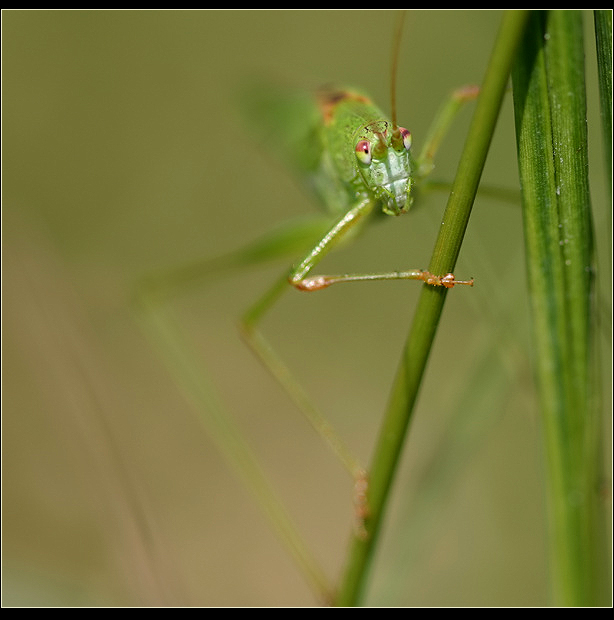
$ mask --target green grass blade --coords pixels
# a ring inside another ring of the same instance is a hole
[[[612,167],[612,10],[596,10],[594,14],[597,58],[601,110],[602,132],[604,143],[605,167],[608,175],[610,194],[611,199]]]
[[[601,455],[599,447],[600,422],[596,413],[593,320],[593,291],[594,275],[588,166],[588,146],[582,27],[582,13],[575,11],[532,12],[521,53],[513,71],[514,98],[520,179],[523,193],[523,214],[536,369],[544,442],[547,493],[549,509],[551,571],[553,586],[553,603],[559,605],[591,605],[599,603],[596,591],[602,575],[599,549],[602,538],[600,500],[598,496]]]
[[[363,595],[368,571],[396,468],[444,303],[446,291],[424,285],[413,322],[376,447],[370,471],[368,499],[369,515],[365,523],[366,537],[353,539],[349,552],[346,569],[336,604],[342,606],[357,605]],[[444,274],[452,271],[456,262],[506,87],[517,45],[522,33],[527,16],[525,11],[510,11],[505,14],[483,83],[471,126],[447,206],[440,232],[429,268],[432,273]]]

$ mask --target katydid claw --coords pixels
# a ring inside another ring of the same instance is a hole
[[[450,272],[443,276],[437,276],[427,271],[423,271],[420,278],[427,284],[434,286],[441,286],[447,288],[451,288],[458,284],[462,284],[470,286],[473,286],[474,282],[473,278],[466,281],[456,280],[454,275]]]

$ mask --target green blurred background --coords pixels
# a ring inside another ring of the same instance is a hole
[[[284,220],[315,208],[287,171],[253,140],[237,115],[236,94],[247,80],[263,75],[309,89],[327,81],[358,85],[389,110],[390,50],[395,13],[386,11],[4,11],[3,24],[3,605],[237,605],[312,605],[317,603],[248,493],[236,479],[138,327],[128,303],[136,280],[146,273],[237,248]],[[481,197],[476,204],[456,274],[477,279],[475,289],[453,290],[448,300],[394,491],[366,602],[371,605],[542,605],[548,602],[544,510],[539,433],[531,374],[520,209]],[[238,338],[235,326],[241,311],[288,265],[283,262],[216,281],[176,302],[183,320],[223,396],[311,547],[333,580],[341,573],[352,522],[351,480]],[[420,287],[402,282],[337,287],[312,296],[290,291],[269,316],[264,326],[272,341],[363,462],[367,463]],[[481,81],[502,14],[496,11],[419,11],[408,14],[399,58],[398,117],[419,146],[437,107],[453,87]],[[446,197],[433,194],[413,214],[387,222],[326,261],[331,272],[426,267]],[[500,187],[517,188],[511,94],[504,106],[483,179]],[[594,208],[599,233],[604,227],[603,169],[598,132],[591,15],[586,16]],[[468,108],[457,121],[437,160],[436,178],[452,180],[470,117]]]

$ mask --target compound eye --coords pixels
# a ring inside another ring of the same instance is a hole
[[[399,131],[402,139],[403,147],[407,150],[409,151],[411,147],[412,141],[412,137],[410,131],[402,127],[399,127]]]
[[[355,150],[357,159],[361,164],[365,165],[369,165],[372,160],[372,154],[371,143],[367,140],[360,140],[356,145]]]

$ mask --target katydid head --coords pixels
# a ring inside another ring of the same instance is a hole
[[[399,215],[408,211],[413,201],[412,190],[412,163],[410,154],[411,136],[409,131],[401,127],[397,127],[386,121],[376,121],[363,127],[358,133],[355,143],[355,151],[359,174],[370,192],[372,192],[376,200],[381,203],[383,212],[392,215]]]

